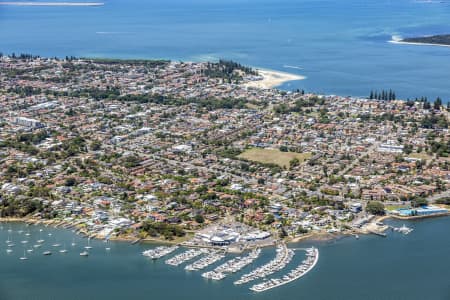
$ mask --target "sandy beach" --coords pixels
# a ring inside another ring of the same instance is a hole
[[[0,5],[17,6],[100,6],[104,5],[104,3],[98,2],[23,2],[19,1],[17,2],[0,2]]]
[[[425,43],[407,42],[394,40],[390,40],[389,43],[396,44],[410,45],[427,46],[433,46],[446,47],[450,47],[450,45],[441,44]]]
[[[306,77],[304,76],[283,72],[264,69],[257,69],[259,75],[263,77],[263,79],[254,81],[247,82],[242,85],[249,87],[265,89],[271,89],[281,85],[286,82],[305,79]]]

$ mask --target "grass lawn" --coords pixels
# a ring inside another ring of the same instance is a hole
[[[427,154],[428,153],[422,152],[420,153],[412,153],[406,156],[414,158],[416,158],[424,160],[429,160],[433,158]]]
[[[388,205],[384,208],[387,208],[385,209],[391,211],[403,208],[407,208],[410,206],[404,205]]]
[[[282,167],[289,167],[289,163],[292,159],[297,158],[301,162],[302,162],[311,157],[311,153],[282,152],[274,149],[269,149],[254,148],[247,150],[237,157],[245,159],[252,161],[263,163],[270,163],[275,164]]]

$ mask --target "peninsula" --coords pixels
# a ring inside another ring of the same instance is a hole
[[[22,218],[71,228],[92,237],[111,239],[162,240],[194,246],[221,246],[244,249],[248,244],[262,246],[282,240],[296,240],[323,233],[352,234],[379,231],[376,221],[378,215],[391,214],[402,218],[446,214],[450,187],[449,141],[450,107],[437,98],[433,103],[424,98],[406,101],[396,100],[395,91],[372,91],[368,98],[329,96],[267,88],[277,84],[273,78],[294,80],[300,77],[255,70],[232,61],[204,62],[174,62],[163,60],[80,59],[72,57],[63,59],[14,54],[0,56],[0,188],[0,221]],[[265,87],[252,85],[270,80]]]
[[[101,2],[29,2],[15,1],[13,2],[0,2],[0,5],[9,6],[102,6],[105,4]]]
[[[400,39],[394,39],[390,41],[391,43],[402,44],[419,45],[440,46],[450,47],[450,34],[445,34],[447,35],[438,35],[419,37],[415,37]]]

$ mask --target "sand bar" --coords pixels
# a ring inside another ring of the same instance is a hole
[[[0,2],[0,5],[17,6],[101,6],[105,4],[101,2],[100,2]]]
[[[450,45],[442,44],[427,43],[411,42],[407,42],[399,40],[400,41],[394,40],[390,40],[392,41],[388,41],[389,43],[396,44],[412,45],[429,46],[435,46],[446,47],[450,47]]]
[[[265,89],[271,89],[281,85],[286,82],[300,80],[307,78],[304,76],[283,72],[264,69],[257,69],[257,71],[263,79],[261,80],[257,80],[244,83],[243,85],[247,87],[251,87]]]

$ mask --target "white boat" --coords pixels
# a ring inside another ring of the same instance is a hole
[[[44,242],[44,239],[42,239],[42,229],[40,229],[39,238],[39,240],[37,240],[37,243],[41,243],[40,244]]]
[[[106,251],[110,251],[110,248],[108,247],[105,248]]]
[[[26,257],[26,253],[24,249],[24,254],[21,258],[20,256],[20,260],[26,260],[29,258]]]
[[[43,254],[44,256],[48,256],[52,254],[51,251],[44,251]]]
[[[86,257],[90,254],[86,251],[84,251],[80,253],[80,256],[82,256]]]
[[[64,249],[59,250],[60,253],[67,253],[68,251],[65,246],[65,244],[63,248]]]
[[[6,252],[8,253],[12,253],[14,251],[11,249],[7,249]]]
[[[88,241],[87,246],[83,247],[88,250],[93,248],[90,246],[90,238],[88,238]]]
[[[71,245],[72,247],[76,245],[74,238],[73,239]]]

